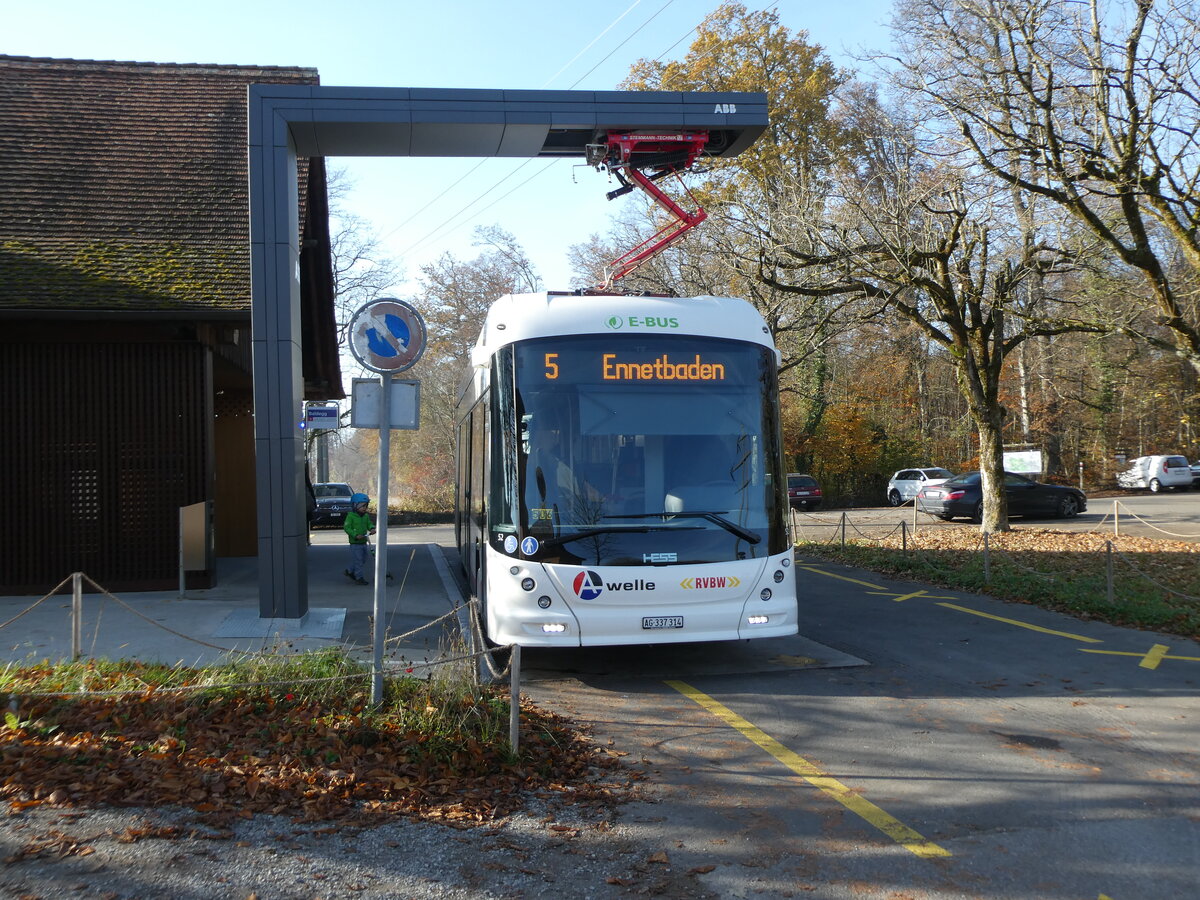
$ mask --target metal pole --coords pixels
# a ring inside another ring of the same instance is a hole
[[[323,432],[317,436],[317,481],[322,483],[329,481],[329,454],[328,441],[330,432]]]
[[[1113,504],[1114,534],[1115,537],[1119,537],[1119,514],[1118,510],[1119,504],[1118,500],[1114,499]]]
[[[845,548],[846,532],[846,514],[844,510],[841,515],[841,547]]]
[[[510,677],[510,711],[509,734],[511,752],[515,755],[519,752],[519,719],[520,685],[521,644],[513,644],[511,654]]]
[[[180,506],[178,515],[179,533],[178,563],[179,569],[179,599],[185,599],[185,558],[184,543],[185,539],[184,528],[184,510]]]
[[[72,576],[72,659],[77,660],[81,655],[82,586],[82,572],[75,572]]]
[[[990,584],[990,557],[989,536],[987,532],[984,532],[983,536],[984,558],[984,572],[985,584]]]
[[[390,455],[390,400],[391,374],[381,374],[379,445],[378,498],[376,551],[375,556],[373,620],[373,673],[371,703],[377,707],[383,703],[383,677],[382,673],[384,641],[384,599],[386,584],[387,560],[389,459]]]
[[[907,544],[906,523],[903,519],[901,522],[902,544],[902,552],[906,554],[907,552]]]
[[[1107,600],[1110,606],[1114,603],[1114,583],[1113,560],[1113,549],[1111,541],[1106,541],[1107,596]]]

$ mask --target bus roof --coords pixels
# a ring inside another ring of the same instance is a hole
[[[522,340],[568,334],[646,333],[700,335],[755,343],[774,349],[773,340],[760,313],[749,303],[739,298],[708,296],[673,298],[615,295],[578,295],[541,292],[502,296],[492,304],[476,344],[473,363],[482,366],[499,347]]]

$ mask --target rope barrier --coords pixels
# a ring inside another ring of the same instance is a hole
[[[893,526],[892,529],[881,537],[874,537],[861,530],[856,523],[850,522],[851,528],[858,534],[869,540],[880,542],[886,541],[890,537],[900,531],[904,523]]]
[[[178,637],[209,648],[232,654],[239,654],[247,656],[261,655],[262,651],[244,651],[233,648],[229,648],[209,643],[190,636],[164,625],[148,617],[108,591],[97,583],[88,575],[81,573],[83,578],[105,597],[112,600],[131,613],[146,622]]]
[[[1059,581],[1058,576],[1039,571],[1024,564],[1009,550],[991,545],[986,540],[987,536],[981,534],[973,547],[965,552],[978,554],[982,545],[985,556],[992,550],[1000,554],[1015,568],[1031,575],[1053,582]],[[1128,555],[1113,547],[1113,552],[1120,556],[1132,573],[1148,582],[1160,590],[1187,601],[1200,602],[1200,598],[1163,584],[1139,568]],[[937,572],[945,568],[921,554],[910,558],[927,571]],[[869,540],[882,542],[893,536],[905,523],[895,527],[881,538],[875,538],[863,531],[851,521],[849,526],[858,534]],[[1197,537],[1197,535],[1180,535],[1158,528],[1135,514],[1129,513],[1133,518],[1161,533],[1177,537]],[[909,550],[922,550],[917,533],[915,529],[912,538],[908,545]],[[814,523],[814,527],[824,526],[839,529],[843,527],[843,522],[831,523]],[[837,532],[827,541],[808,541],[808,543],[830,544],[838,538]],[[1107,549],[1097,549],[1088,552],[1107,553]],[[1111,592],[1111,572],[1108,576]],[[1106,541],[1106,545],[1111,547],[1112,541]],[[1107,519],[1107,514],[1100,524]]]
[[[130,697],[161,693],[184,693],[209,690],[238,689],[265,687],[292,687],[304,684],[316,684],[370,678],[373,674],[370,670],[365,672],[316,678],[294,679],[279,679],[245,682],[208,682],[189,685],[167,686],[148,685],[144,689],[129,690],[91,691],[29,692],[7,690],[8,695],[26,698],[39,698]],[[441,659],[431,662],[405,662],[406,674],[411,674],[410,670],[435,667],[449,663],[463,661],[485,655],[491,651],[484,650],[453,657]],[[397,675],[385,671],[385,675]]]
[[[69,575],[47,594],[32,604],[24,610],[11,618],[0,625],[1,630],[16,621],[36,608],[55,594],[72,579],[73,575]]]
[[[511,672],[512,658],[511,652],[507,663],[501,670],[497,670],[494,664],[492,651],[486,647],[486,640],[483,634],[479,619],[478,598],[472,597],[468,604],[470,611],[468,617],[475,645],[483,649],[475,652],[481,654],[491,676],[496,679],[504,678]]]
[[[1200,534],[1186,534],[1171,532],[1161,528],[1146,520],[1132,512],[1119,501],[1115,501],[1114,506],[1118,506],[1125,510],[1126,514],[1142,524],[1167,536],[1189,539],[1200,538]]]
[[[993,550],[1008,559],[1013,566],[1032,575],[1052,581],[1057,581],[1056,577],[1047,573],[1040,572],[1021,563],[1010,553],[1003,548],[995,547]]]
[[[1123,552],[1118,549],[1114,548],[1114,552],[1124,560],[1127,565],[1138,575],[1160,589],[1183,599],[1187,600],[1200,602],[1200,597],[1193,596],[1167,586],[1160,583],[1139,569]]]

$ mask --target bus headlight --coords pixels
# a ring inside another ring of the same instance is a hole
[[[536,583],[532,577],[527,577],[521,580],[521,585],[522,589],[528,592],[534,591],[536,587]]]
[[[751,625],[756,625],[767,624],[769,621],[769,617],[764,615],[752,615],[747,618],[747,623]]]
[[[778,583],[782,582],[786,576],[782,570],[776,570],[773,576],[774,582]]]
[[[760,598],[764,601],[770,600],[773,595],[770,588],[764,588],[760,593]]]
[[[538,598],[537,602],[539,607],[543,609],[549,608],[553,602],[549,596],[543,595]]]
[[[544,633],[562,633],[566,631],[566,625],[559,623],[546,623],[541,626]]]

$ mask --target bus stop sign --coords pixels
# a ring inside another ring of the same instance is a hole
[[[368,302],[356,312],[350,323],[348,344],[355,359],[368,370],[386,375],[405,371],[417,362],[425,349],[426,331],[423,319],[414,307],[407,302],[392,298],[384,298]]]

